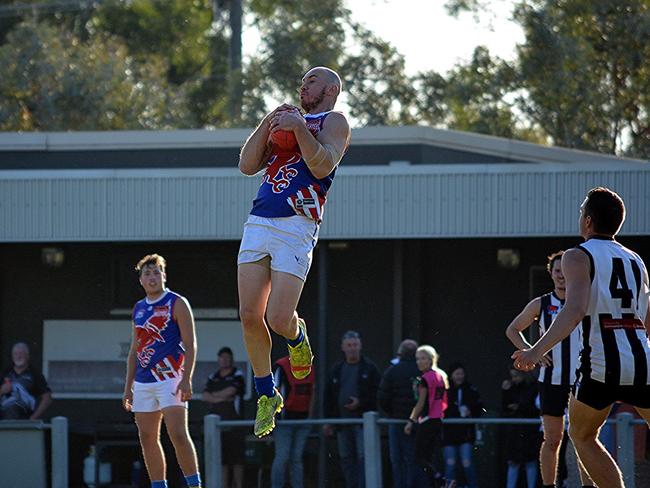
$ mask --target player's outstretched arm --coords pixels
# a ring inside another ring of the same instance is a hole
[[[185,350],[185,355],[183,373],[183,377],[178,387],[181,392],[181,398],[184,402],[190,400],[192,395],[192,385],[191,385],[195,364],[196,353],[197,347],[195,335],[195,326],[191,308],[188,302],[184,297],[180,297],[176,302],[174,306],[174,317],[179,327],[181,337]]]
[[[566,297],[565,304],[550,327],[531,349],[515,352],[512,357],[515,361],[515,365],[518,369],[531,370],[552,347],[568,336],[584,317],[586,313],[589,301],[591,289],[591,266],[588,258],[585,253],[578,249],[572,249],[565,252],[562,258],[562,269],[566,283]]]
[[[506,329],[505,334],[517,349],[527,349],[532,347],[525,338],[522,332],[530,327],[531,324],[539,317],[541,304],[541,298],[537,297],[528,303],[521,313],[516,316]]]

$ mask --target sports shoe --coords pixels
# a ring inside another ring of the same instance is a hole
[[[290,367],[293,376],[297,379],[303,379],[309,375],[311,371],[313,356],[309,341],[307,334],[305,321],[298,317],[298,326],[300,330],[302,330],[304,338],[300,344],[294,347],[288,345],[289,353]]]
[[[256,417],[254,427],[254,434],[260,438],[271,433],[275,427],[275,415],[281,411],[284,406],[283,399],[278,390],[276,388],[274,396],[270,397],[263,395],[258,399]]]

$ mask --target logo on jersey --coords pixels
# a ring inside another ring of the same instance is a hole
[[[549,305],[547,308],[548,313],[552,315],[555,314],[557,314],[560,308],[554,305]]]
[[[155,344],[159,342],[164,344],[165,340],[162,334],[167,327],[170,319],[170,306],[166,305],[164,306],[158,306],[154,307],[152,316],[142,325],[136,327],[136,338],[138,342],[137,357],[140,364],[143,368],[148,366],[155,351]]]
[[[292,179],[298,175],[298,170],[292,166],[300,162],[300,154],[293,154],[289,160],[283,161],[284,158],[280,158],[276,155],[272,156],[268,164],[267,169],[263,178],[263,183],[271,185],[273,193],[281,193],[289,187]]]
[[[304,215],[318,222],[322,220],[323,209],[326,199],[325,195],[321,195],[321,190],[319,185],[310,185],[309,187],[298,190],[295,195],[290,196],[287,200],[288,203],[298,215]]]

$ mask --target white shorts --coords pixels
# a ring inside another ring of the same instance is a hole
[[[271,270],[289,273],[305,281],[312,262],[314,248],[318,238],[319,225],[313,220],[303,216],[295,216],[279,218],[267,218],[250,215],[244,226],[243,235],[238,256],[238,264],[257,262],[267,256],[271,258]]]
[[[175,394],[176,389],[181,379],[180,375],[179,377],[165,380],[166,381],[148,383],[134,382],[132,412],[155,412],[171,406],[179,406],[187,408],[187,402],[181,400],[181,393]]]

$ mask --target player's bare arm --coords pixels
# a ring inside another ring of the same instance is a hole
[[[516,316],[506,329],[506,335],[517,349],[527,349],[532,347],[525,338],[522,333],[524,330],[528,329],[533,322],[538,319],[541,305],[541,298],[537,297],[528,303],[524,308],[520,314]]]
[[[126,411],[131,411],[133,398],[133,385],[135,377],[136,363],[137,342],[135,330],[135,324],[132,323],[132,338],[129,352],[127,356],[125,385],[123,397],[123,406]]]
[[[515,352],[512,356],[515,361],[515,366],[520,369],[527,370],[533,369],[543,355],[555,345],[568,336],[579,323],[585,315],[589,301],[591,285],[590,268],[590,263],[586,254],[578,249],[572,249],[565,252],[562,258],[562,270],[566,280],[566,299],[565,304],[550,327],[531,349]]]
[[[245,142],[240,153],[239,168],[242,173],[249,176],[254,175],[263,169],[271,152],[271,144],[269,140],[271,125],[271,121],[277,113],[287,111],[299,111],[297,107],[287,104],[283,104],[265,116],[257,127]]]
[[[350,141],[350,127],[344,115],[338,112],[331,112],[324,121],[322,129],[315,138],[308,129],[303,116],[299,112],[289,111],[283,111],[277,113],[271,122],[271,132],[279,130],[290,130],[294,132],[303,157],[312,174],[319,179],[328,176],[340,162]]]
[[[182,400],[187,401],[191,399],[192,393],[192,387],[191,383],[194,370],[197,345],[196,344],[194,319],[189,304],[185,298],[181,297],[176,302],[174,308],[174,318],[178,324],[182,341],[185,349],[185,355],[183,371],[183,377],[177,388],[177,392],[180,391]]]

